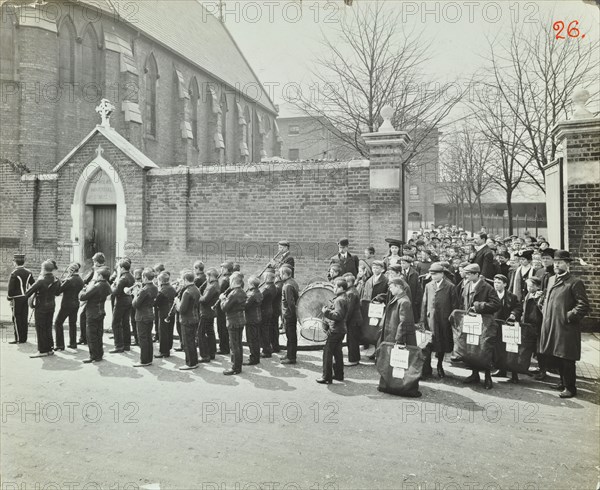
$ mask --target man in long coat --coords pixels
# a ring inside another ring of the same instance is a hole
[[[423,369],[423,376],[431,376],[431,353],[435,351],[437,360],[437,371],[440,378],[445,376],[443,365],[444,354],[453,350],[453,338],[452,327],[449,319],[450,315],[457,305],[457,299],[454,285],[444,276],[444,267],[439,263],[433,263],[430,268],[430,272],[432,279],[425,287],[421,311],[421,318],[425,328],[433,333],[432,343],[425,361]]]
[[[556,274],[549,279],[542,311],[543,319],[539,342],[539,352],[546,356],[552,356],[553,361],[558,364],[561,382],[555,387],[561,391],[560,398],[570,398],[576,396],[576,376],[575,361],[580,360],[581,350],[581,341],[580,322],[590,311],[589,303],[585,287],[582,281],[572,276],[569,270],[569,266],[572,259],[568,251],[562,250],[556,250],[554,258],[554,266]]]

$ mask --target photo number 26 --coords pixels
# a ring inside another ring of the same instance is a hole
[[[567,26],[566,31],[567,37],[572,38],[579,38],[584,39],[586,34],[581,34],[578,28],[579,22],[578,20],[572,20]],[[566,37],[562,34],[565,29],[565,21],[560,20],[553,23],[553,30],[557,32],[554,39],[566,39]]]

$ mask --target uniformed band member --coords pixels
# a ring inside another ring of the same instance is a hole
[[[142,367],[151,365],[153,360],[152,333],[152,329],[154,318],[154,301],[159,292],[153,282],[155,273],[153,268],[145,268],[142,274],[142,287],[138,290],[137,295],[133,298],[132,305],[136,312],[135,317],[138,335],[138,340],[140,348],[140,361],[133,367]]]
[[[38,349],[38,353],[29,357],[45,357],[53,354],[52,320],[53,320],[55,308],[55,298],[59,294],[60,280],[54,276],[53,272],[56,268],[55,264],[51,261],[47,260],[42,263],[42,269],[40,277],[25,293],[28,298],[35,295],[35,311],[34,315]]]
[[[183,291],[180,302],[176,306],[179,312],[181,321],[181,332],[183,337],[182,342],[185,354],[185,359],[186,365],[179,368],[181,370],[197,369],[198,365],[198,351],[196,346],[197,332],[199,323],[198,308],[200,293],[199,289],[194,285],[195,275],[191,272],[186,272],[182,275],[183,285]]]
[[[79,298],[80,301],[86,301],[85,311],[86,319],[86,335],[90,358],[83,361],[85,363],[98,362],[103,359],[103,326],[105,315],[105,307],[106,299],[111,293],[111,289],[108,283],[110,275],[110,270],[106,267],[98,267],[94,273],[93,280],[88,283],[80,293]]]
[[[77,349],[77,316],[80,304],[79,299],[79,294],[84,286],[83,281],[79,274],[80,263],[71,263],[67,269],[68,276],[62,283],[59,289],[59,294],[62,294],[61,306],[56,318],[54,327],[56,335],[56,344],[57,350],[64,350],[64,333],[63,326],[64,322],[68,317],[69,325],[69,343],[68,347],[72,349]]]
[[[554,257],[554,265],[555,275],[549,279],[542,309],[543,317],[539,343],[539,352],[546,356],[559,366],[560,383],[555,387],[562,392],[558,395],[562,398],[570,398],[577,395],[575,362],[581,358],[581,333],[580,322],[590,311],[589,302],[585,286],[581,280],[573,276],[570,272],[570,264],[572,260],[570,253],[564,250],[556,250]]]
[[[292,277],[294,277],[295,269],[295,262],[294,258],[290,254],[290,242],[287,240],[282,240],[278,242],[278,254],[280,254],[277,259],[273,260],[269,263],[269,267],[278,270],[281,266],[286,265],[292,270]]]
[[[215,359],[216,353],[216,340],[214,326],[215,313],[214,306],[219,300],[220,290],[218,278],[218,271],[212,268],[207,271],[207,283],[199,299],[199,309],[200,317],[199,324],[198,343],[200,358],[199,362],[208,362]]]
[[[343,278],[337,278],[334,282],[334,292],[336,296],[330,305],[323,306],[322,311],[325,321],[325,328],[328,334],[323,353],[323,369],[322,378],[315,380],[320,384],[331,384],[333,379],[343,382],[344,376],[344,366],[342,348],[342,341],[347,332],[346,320],[348,316],[348,299],[346,295],[347,283]]]
[[[282,359],[282,364],[296,364],[297,346],[297,305],[299,294],[299,287],[295,280],[291,277],[292,271],[288,266],[282,266],[279,270],[283,282],[281,304],[281,309],[287,342],[286,358]]]
[[[24,267],[25,259],[25,254],[18,253],[13,256],[13,263],[15,268],[11,273],[8,285],[7,298],[11,303],[15,339],[9,344],[26,343],[28,334],[28,318],[29,310],[26,292],[30,286],[35,282],[31,271]]]
[[[130,272],[131,262],[127,259],[121,259],[117,266],[117,274],[111,289],[114,300],[113,316],[112,327],[114,339],[114,349],[109,353],[120,353],[126,351],[130,351],[131,345],[131,338],[130,319],[132,304],[132,300],[131,295],[125,293],[123,289],[132,287],[136,281]]]
[[[222,311],[225,312],[231,350],[231,360],[232,364],[231,368],[223,372],[224,375],[233,375],[240,374],[242,370],[242,336],[243,330],[246,324],[245,307],[247,296],[243,288],[243,276],[238,273],[236,275],[232,275],[230,281],[230,290],[226,293],[222,293],[219,298]]]
[[[173,347],[174,315],[170,315],[173,309],[174,301],[177,295],[175,288],[170,283],[170,275],[166,272],[161,272],[158,277],[159,288],[158,293],[154,301],[153,307],[158,309],[159,313],[159,354],[154,354],[154,358],[166,358],[170,357],[170,352]]]

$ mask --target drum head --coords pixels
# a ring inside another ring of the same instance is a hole
[[[314,342],[326,342],[327,335],[323,328],[324,322],[322,312],[322,307],[329,304],[335,296],[332,284],[319,282],[307,286],[301,293],[298,300],[297,309],[297,315],[300,335],[307,340]]]
[[[305,339],[314,342],[325,342],[327,339],[327,334],[324,329],[324,324],[322,319],[316,318],[306,318],[300,325],[300,335]]]

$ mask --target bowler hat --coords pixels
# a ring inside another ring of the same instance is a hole
[[[481,271],[480,267],[479,265],[475,263],[471,263],[464,267],[464,271],[466,272],[473,273],[478,273],[478,275]]]
[[[569,252],[570,251],[562,250],[556,250],[554,257],[555,260],[560,260],[569,262],[573,260]]]
[[[344,247],[348,247],[349,245],[349,240],[346,238],[344,238],[339,240],[338,245]]]

